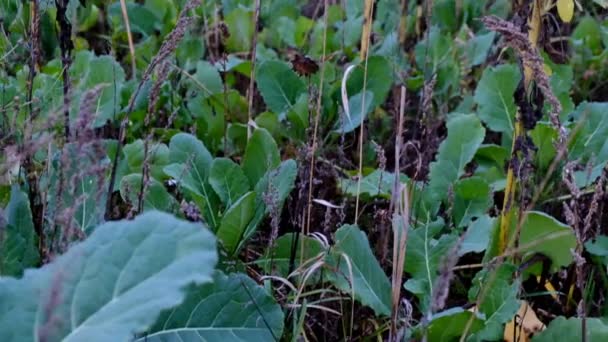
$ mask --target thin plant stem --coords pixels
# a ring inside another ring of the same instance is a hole
[[[250,79],[248,91],[248,111],[247,134],[247,139],[251,138],[252,132],[251,123],[253,119],[253,103],[255,84],[256,58],[256,51],[258,31],[259,20],[260,10],[260,0],[255,0],[255,11],[253,20],[254,22],[254,28],[252,40],[251,53],[251,66]]]
[[[358,154],[359,160],[358,169],[357,190],[356,194],[355,213],[354,223],[357,224],[359,215],[360,192],[361,186],[363,162],[363,148],[364,126],[364,113],[366,106],[366,97],[365,95],[367,87],[367,77],[369,53],[369,42],[371,34],[371,26],[373,22],[373,8],[374,0],[366,0],[365,8],[370,12],[368,16],[366,12],[366,18],[370,18],[363,23],[370,26],[369,30],[364,29],[363,32],[367,32],[367,36],[362,36],[362,42],[365,41],[365,44],[361,44],[363,50],[363,46],[366,50],[361,52],[364,59],[364,71],[361,106],[361,114],[359,136],[359,141]]]
[[[400,179],[400,165],[404,117],[406,98],[406,88],[402,85],[400,100],[399,118],[395,140],[395,165],[393,191],[391,205],[394,209],[393,217],[393,221],[398,220],[397,222],[393,222],[393,251],[392,274],[392,304],[391,321],[389,341],[397,341],[397,329],[398,313],[401,289],[401,281],[403,274],[405,261],[407,237],[409,228],[409,199],[407,187],[401,184]]]
[[[326,66],[325,55],[326,57],[327,34],[328,16],[327,12],[329,7],[328,0],[325,0],[324,16],[324,20],[323,43],[321,65],[319,87],[319,91],[317,97],[316,108],[314,122],[310,160],[310,166],[308,184],[307,211],[306,216],[306,222],[302,233],[302,237],[308,234],[310,230],[311,215],[312,209],[312,199],[313,183],[315,164],[315,154],[317,147],[317,139],[318,129],[321,112],[322,98]],[[300,263],[303,261],[305,251],[304,248],[304,238],[301,239]]]
[[[136,69],[135,52],[133,39],[132,34],[130,27],[130,23],[126,4],[126,0],[120,0],[120,5],[123,19],[127,36],[129,51],[131,59],[131,78],[135,80],[136,74]]]

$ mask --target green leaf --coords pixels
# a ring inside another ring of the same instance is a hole
[[[196,68],[196,72],[194,76],[200,86],[202,86],[204,91],[203,98],[210,96],[215,94],[222,93],[224,89],[221,77],[217,69],[207,61],[198,61]],[[200,88],[195,87],[196,91]]]
[[[513,319],[520,306],[520,302],[517,298],[519,288],[521,284],[518,281],[512,282],[513,275],[516,271],[516,267],[509,264],[502,264],[498,270],[483,270],[478,273],[473,281],[477,284],[484,286],[487,290],[482,302],[479,305],[478,310],[484,317],[485,327],[474,336],[474,339],[478,341],[494,341],[502,339],[504,332],[504,324]],[[473,286],[474,291],[479,291],[479,286]]]
[[[145,6],[132,2],[126,2],[130,29],[134,32],[140,33],[146,36],[153,34],[155,30],[160,28],[161,23],[158,17],[149,9]],[[109,14],[113,28],[115,32],[126,32],[126,29],[123,25],[124,21],[122,15],[120,4],[117,2],[109,6]]]
[[[556,272],[562,267],[566,267],[572,262],[573,258],[571,250],[576,247],[576,239],[574,233],[570,227],[545,213],[536,211],[529,211],[522,225],[519,238],[519,251],[523,258],[527,258],[535,254],[540,253],[551,259],[551,272]],[[488,261],[497,255],[498,251],[499,231],[499,220],[496,220],[491,235],[491,241],[484,257],[484,261]],[[512,238],[519,220],[516,214],[511,220],[508,241]],[[526,274],[540,274],[540,267],[532,267],[529,268]]]
[[[141,342],[180,341],[222,341],[226,342],[255,341],[271,341],[281,337],[283,327],[284,315],[281,308],[267,292],[250,278],[243,274],[233,274],[225,275],[219,271],[215,273],[213,282],[199,286],[192,286],[188,289],[186,298],[181,304],[170,310],[165,311],[146,335],[137,340]]]
[[[287,278],[289,270],[289,264],[292,253],[292,247],[297,233],[287,233],[276,240],[273,247],[266,251],[265,255],[255,261],[255,264],[259,265],[264,270],[265,274],[273,274]],[[306,262],[316,257],[324,251],[323,245],[316,239],[306,236],[300,236],[297,241],[294,263],[296,269],[300,263],[300,256],[303,248],[304,253],[303,260]]]
[[[170,155],[170,159],[172,163],[180,163],[185,164],[188,168],[189,172],[193,174],[195,178],[202,181],[207,179],[210,167],[213,159],[210,153],[201,141],[192,135],[185,133],[178,133],[172,137],[169,145]]]
[[[585,332],[586,337],[583,337],[582,326],[583,326],[581,318],[574,317],[566,319],[565,317],[559,316],[550,323],[545,330],[534,336],[532,340],[534,342],[569,341],[587,341],[596,342],[608,340],[608,326],[606,318],[585,318],[585,323],[586,327]]]
[[[490,238],[490,233],[492,232],[496,219],[487,215],[483,215],[469,225],[466,231],[466,235],[460,246],[459,252],[459,256],[461,256],[471,252],[478,253],[485,251],[488,246]]]
[[[268,132],[264,129],[256,129],[253,133],[247,144],[242,164],[243,171],[248,178],[252,187],[256,185],[259,180],[263,177],[265,173],[277,167],[280,163],[280,157],[278,148],[276,142]]]
[[[76,228],[87,235],[97,226],[105,221],[104,217],[105,207],[99,203],[105,203],[107,196],[105,191],[98,191],[107,187],[109,180],[103,177],[99,177],[98,171],[90,172],[99,167],[105,167],[109,162],[109,158],[99,155],[99,147],[94,145],[83,145],[76,143],[68,143],[63,146],[63,150],[52,150],[48,172],[44,173],[39,185],[41,189],[47,189],[47,198],[52,200],[47,201],[45,210],[48,217],[74,210],[71,220],[72,228]],[[117,171],[117,184],[123,178],[125,173],[130,173],[125,157],[119,163]],[[113,157],[115,153],[114,141],[106,141],[105,147],[109,157]],[[67,164],[61,161],[68,156],[96,156],[92,159],[88,157],[80,158],[72,158]],[[61,184],[60,177],[69,181],[69,186],[64,186],[60,193]],[[60,237],[72,241],[75,235],[71,232]],[[55,239],[61,238],[55,235]]]
[[[359,194],[365,197],[380,197],[389,199],[391,195],[394,183],[395,175],[393,173],[377,169],[361,179],[360,189]],[[339,183],[341,191],[348,196],[357,197],[357,179],[342,179]],[[404,183],[408,181],[408,177],[400,173],[400,182]]]
[[[521,229],[519,243],[521,252],[524,256],[536,253],[541,253],[549,257],[552,261],[551,271],[557,272],[560,267],[566,267],[572,262],[573,258],[571,250],[576,247],[576,239],[574,233],[570,227],[545,213],[534,211],[530,211]]]
[[[72,120],[77,118],[81,110],[83,95],[87,90],[91,90],[97,86],[102,86],[101,92],[95,100],[95,118],[94,127],[98,127],[104,125],[108,120],[113,121],[120,109],[120,96],[125,80],[125,74],[120,64],[112,57],[108,55],[102,56],[95,56],[91,51],[82,51],[75,55],[75,67],[71,67],[70,74],[71,78],[76,81],[74,96],[70,113]],[[81,73],[77,68],[78,64],[84,65],[84,69]]]
[[[204,92],[198,91],[198,95],[188,101],[187,108],[195,121],[197,126],[197,136],[202,140],[204,144],[212,153],[217,151],[222,147],[221,140],[224,138],[226,122],[226,113],[243,112],[239,107],[241,99],[240,95],[234,93],[234,91],[228,90],[226,94],[220,93],[210,96],[205,95]],[[226,102],[226,107],[223,106]]]
[[[583,50],[588,50],[594,55],[600,54],[603,50],[601,38],[602,36],[602,29],[599,21],[592,17],[587,15],[579,20],[578,24],[572,33],[571,38],[572,38],[574,47],[580,47],[585,49]]]
[[[454,15],[456,12],[456,2],[452,0],[438,0],[434,2],[431,23],[434,25],[438,25],[447,32],[456,30],[459,23],[460,19],[458,15]]]
[[[546,57],[544,62],[551,68],[552,72],[550,79],[550,84],[552,89],[562,106],[562,111],[559,118],[563,121],[567,121],[567,117],[574,109],[574,104],[570,95],[572,91],[572,87],[574,83],[574,74],[572,65],[559,64],[553,63],[550,58]],[[547,103],[545,103],[545,109],[547,110],[551,106]]]
[[[554,144],[557,139],[557,131],[549,124],[539,122],[532,131],[529,132],[534,144],[537,148],[536,157],[538,167],[540,171],[545,171],[554,160],[556,153],[555,145]]]
[[[486,59],[491,47],[495,37],[495,32],[489,32],[489,33],[478,35],[467,41],[465,52],[467,59],[469,67],[473,67],[484,63]]]
[[[421,70],[426,69],[426,63],[428,57],[429,66],[431,71],[435,72],[440,65],[442,61],[448,58],[453,46],[453,43],[450,38],[449,35],[443,34],[437,26],[431,26],[427,39],[421,40],[418,42],[415,48],[415,59],[416,63]]]
[[[385,58],[381,56],[369,56],[367,64],[367,77],[365,90],[363,89],[364,79],[364,71],[365,63],[363,60],[352,72],[349,76],[347,83],[347,93],[353,98],[353,94],[362,94],[364,90],[373,92],[373,97],[366,96],[366,103],[369,102],[372,109],[381,105],[386,99],[393,83],[393,70],[390,62]],[[351,111],[361,110],[351,106]],[[359,108],[362,106],[359,101]]]
[[[17,185],[13,185],[11,188],[10,200],[5,210],[6,222],[0,222],[0,275],[21,276],[25,268],[37,266],[40,258],[37,246],[38,240],[35,230],[28,197],[21,191]],[[4,221],[4,217],[0,217],[0,221]]]
[[[448,191],[455,181],[463,175],[465,166],[473,159],[485,136],[485,130],[482,126],[480,121],[473,115],[455,114],[449,118],[447,123],[448,135],[446,139],[440,144],[438,152],[435,162],[431,163],[428,190],[433,201],[438,205],[438,202],[447,198]]]
[[[250,50],[254,29],[253,16],[253,12],[244,8],[240,7],[227,14],[225,18],[225,22],[228,27],[228,30],[230,34],[226,41],[226,46],[229,52],[247,52]]]
[[[301,94],[307,92],[305,83],[291,68],[288,64],[278,61],[268,61],[261,64],[256,71],[256,80],[258,88],[267,106],[273,111],[279,114],[286,112],[293,107]]]
[[[255,200],[256,196],[255,192],[248,192],[235,202],[224,214],[219,228],[216,233],[217,237],[221,242],[228,254],[232,256],[236,250],[243,236],[245,229],[251,220],[254,214]]]
[[[373,109],[373,102],[374,94],[370,91],[366,91],[357,94],[349,98],[348,102],[349,102],[350,117],[345,114],[342,115],[337,124],[338,127],[334,130],[337,133],[344,134],[352,132],[361,125],[362,119],[364,120]],[[365,108],[363,108],[363,101],[365,101]]]
[[[169,146],[171,164],[163,168],[164,173],[175,180],[185,189],[187,194],[198,206],[206,220],[211,224],[214,229],[218,228],[219,220],[217,216],[218,212],[219,201],[208,181],[208,177],[213,159],[211,155],[202,142],[192,135],[184,133],[178,133],[172,137]]]
[[[578,124],[582,120],[583,122],[570,149],[570,154],[568,158],[572,160],[581,158],[581,163],[585,163],[591,159],[594,161],[591,176],[588,180],[586,175],[588,171],[576,172],[577,184],[582,187],[588,185],[599,177],[605,164],[608,162],[608,140],[605,138],[608,134],[608,117],[605,112],[608,112],[608,102],[582,102],[573,114],[574,124]]]
[[[196,172],[194,172],[184,164],[176,164],[167,165],[163,170],[166,174],[176,180],[185,194],[187,198],[193,200],[197,205],[203,214],[204,218],[211,224],[213,229],[217,230],[219,219],[217,218],[220,202],[212,188],[205,179],[199,178],[200,174]]]
[[[492,204],[492,192],[488,183],[480,177],[471,177],[459,180],[454,185],[454,202],[453,215],[456,228],[457,227],[463,227],[468,225],[475,218],[479,218],[488,211]]]
[[[485,69],[475,91],[474,100],[478,107],[477,113],[481,120],[493,131],[498,132],[505,133],[510,136],[513,134],[516,110],[517,110],[513,95],[521,79],[521,75],[517,66],[508,64],[504,64],[499,66]]]
[[[200,36],[194,33],[187,33],[179,44],[175,52],[178,65],[183,66],[183,69],[187,71],[194,69],[198,61],[204,58],[204,48]]]
[[[181,303],[185,296],[183,289],[191,283],[200,284],[211,281],[214,267],[216,263],[215,238],[201,225],[179,220],[167,214],[151,212],[140,216],[132,221],[117,221],[98,226],[86,241],[74,245],[68,252],[41,268],[26,271],[22,279],[0,278],[0,340],[8,342],[41,340],[56,341],[125,341],[146,330],[154,323],[161,312]]]
[[[460,307],[455,307],[439,313],[433,316],[430,321],[427,330],[427,337],[428,341],[452,341],[456,340],[461,336],[468,324],[469,320],[473,317],[472,324],[467,332],[471,334],[476,332],[483,328],[483,321],[474,313],[467,311]]]
[[[230,207],[233,203],[248,191],[250,190],[250,186],[249,181],[239,166],[231,160],[227,158],[216,158],[212,163],[209,176],[209,183],[220,198],[226,207]]]
[[[483,178],[491,187],[494,192],[504,190],[506,183],[505,163],[510,154],[510,151],[503,147],[496,145],[481,145],[475,156],[476,167],[474,175]]]
[[[165,144],[155,143],[149,143],[148,152],[148,162],[150,166],[150,173],[152,177],[158,180],[165,179],[163,169],[169,163],[170,157],[170,149]],[[132,143],[124,146],[123,151],[126,158],[129,169],[131,173],[137,173],[141,174],[143,170],[144,154],[145,144],[143,140],[139,139]]]
[[[436,85],[434,91],[435,96],[446,93],[450,89],[457,89],[461,80],[460,73],[459,63],[456,63],[453,39],[448,32],[442,31],[436,26],[432,26],[426,39],[419,41],[415,48],[415,59],[419,70],[424,71],[423,78],[429,80],[436,75],[437,79]]]
[[[457,239],[457,237],[450,234],[445,234],[438,238],[434,238],[444,226],[443,221],[439,221],[425,224],[421,227],[409,230],[407,244],[404,270],[413,277],[404,284],[405,289],[413,293],[420,299],[421,311],[424,313],[429,306],[434,283],[441,263],[449,252]]]
[[[600,258],[601,262],[608,266],[608,236],[603,235],[599,235],[593,239],[585,242],[585,248],[590,254]]]
[[[585,245],[585,249],[591,254],[598,256],[604,257],[608,256],[608,236],[600,235],[595,238],[586,242]]]
[[[377,315],[389,316],[391,311],[391,285],[388,278],[375,257],[371,249],[366,235],[356,225],[344,225],[336,231],[335,239],[336,239],[335,249],[332,254],[332,261],[340,271],[330,275],[330,279],[335,286],[344,292],[349,294],[353,292],[356,299],[363,304],[373,309]],[[349,262],[344,259],[347,257]]]
[[[163,184],[152,178],[151,178],[144,194],[143,201],[144,211],[155,210],[173,213],[179,208],[178,204],[175,198],[169,194]],[[139,196],[141,188],[142,176],[141,174],[131,174],[126,176],[121,180],[120,187],[120,192],[121,196],[125,202],[129,203],[136,208],[139,202]]]

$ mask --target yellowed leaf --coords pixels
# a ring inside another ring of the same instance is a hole
[[[568,23],[572,20],[574,12],[574,0],[558,0],[557,3],[557,7],[558,13],[563,22]]]
[[[530,341],[530,336],[535,333],[544,330],[545,326],[543,322],[539,320],[536,314],[527,301],[522,301],[521,305],[516,315],[513,320],[506,324],[504,332],[504,341],[509,342],[526,342]]]
[[[545,63],[543,66],[543,68],[545,72],[547,75],[548,76],[552,76],[552,72],[553,72],[551,68],[548,64]]]

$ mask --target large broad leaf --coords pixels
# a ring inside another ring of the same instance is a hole
[[[575,159],[580,158],[583,163],[591,159],[594,161],[591,177],[587,177],[588,171],[576,172],[577,185],[584,186],[596,179],[601,173],[605,163],[608,162],[608,140],[605,138],[608,134],[608,107],[608,103],[589,102],[584,102],[578,106],[573,116],[575,125],[582,121],[582,126],[578,132],[571,148],[569,159]]]
[[[490,185],[494,192],[503,190],[505,188],[506,180],[505,164],[510,154],[510,147],[508,151],[506,148],[496,145],[487,145],[483,144],[478,150],[474,159],[476,163],[475,176],[478,176],[486,180]]]
[[[495,37],[495,32],[489,32],[489,33],[478,35],[467,41],[465,52],[467,58],[468,66],[473,67],[482,64],[486,59]]]
[[[127,2],[126,5],[131,31],[145,35],[149,35],[153,34],[155,30],[160,28],[161,22],[155,13],[145,6],[137,3]],[[116,32],[124,31],[125,29],[123,25],[124,21],[122,15],[120,4],[117,2],[110,6],[109,9],[110,22]]]
[[[572,262],[573,258],[571,251],[576,247],[576,239],[573,230],[567,225],[563,223],[543,212],[530,211],[521,229],[519,243],[521,252],[530,255],[536,253],[541,253],[549,257],[552,261],[552,271],[558,271],[560,267],[566,267]]]
[[[358,93],[348,99],[350,113],[343,115],[338,122],[338,126],[334,131],[341,134],[350,133],[360,126],[367,116],[373,109],[373,102],[374,94],[369,90],[364,92]]]
[[[559,316],[549,324],[545,330],[533,337],[532,341],[535,342],[570,341],[585,341],[596,342],[608,340],[608,323],[606,318],[585,318],[585,337],[583,337],[582,323],[582,319],[574,317],[567,319],[563,316]]]
[[[240,167],[230,159],[226,158],[216,158],[213,162],[211,166],[209,178],[209,183],[225,205],[229,207],[238,199],[250,189],[249,181]]]
[[[364,197],[368,197],[372,198],[375,197],[390,198],[394,184],[395,174],[393,173],[376,169],[368,175],[362,178],[359,190],[359,194]],[[355,197],[357,194],[358,183],[356,179],[344,179],[339,182],[341,191],[347,195]],[[399,179],[402,184],[408,181],[407,176],[400,174]]]
[[[421,311],[425,312],[430,304],[430,299],[433,292],[433,286],[437,277],[439,268],[444,259],[449,253],[457,238],[456,236],[449,234],[445,234],[440,237],[436,237],[444,225],[442,221],[428,223],[421,227],[410,229],[408,236],[404,269],[412,277],[404,284],[404,288],[414,294],[420,299]]]
[[[75,81],[74,92],[74,98],[72,99],[71,118],[77,118],[83,104],[84,97],[82,97],[86,90],[90,90],[98,86],[102,87],[99,95],[95,100],[93,110],[95,110],[95,120],[93,124],[96,128],[103,125],[109,120],[112,121],[116,118],[116,114],[120,108],[120,95],[125,79],[125,74],[120,64],[111,55],[95,56],[91,51],[83,51],[76,53],[74,62],[70,70],[71,79]]]
[[[318,256],[324,250],[323,246],[317,239],[306,236],[297,236],[298,233],[288,233],[276,239],[272,248],[266,251],[265,255],[255,261],[267,274],[273,274],[287,278],[293,249],[295,248],[294,259],[294,269],[298,267],[300,263],[300,257],[303,256],[303,261],[306,262]],[[297,237],[297,244],[294,243]]]
[[[477,309],[479,313],[483,314],[485,326],[475,337],[474,340],[479,341],[492,341],[501,340],[504,332],[504,324],[512,320],[516,314],[520,306],[520,302],[517,298],[518,292],[520,285],[519,281],[513,281],[513,274],[518,270],[515,266],[506,263],[499,266],[498,269],[484,269],[477,274],[473,280],[473,285],[469,291],[469,298],[473,301],[480,299],[481,301]],[[483,297],[478,297],[481,291],[480,286],[485,290]]]
[[[178,208],[178,204],[176,200],[166,189],[163,184],[152,178],[147,186],[143,195],[143,208],[145,211],[154,210],[169,212],[173,212]],[[125,202],[129,203],[136,208],[139,202],[142,182],[142,178],[141,174],[133,174],[125,176],[121,181],[120,186],[120,192],[121,196]]]
[[[243,236],[245,230],[254,215],[255,200],[256,196],[255,192],[250,192],[244,195],[229,208],[224,214],[219,228],[216,233],[217,236],[228,253],[229,255],[233,255]]]
[[[574,108],[574,104],[570,95],[572,91],[572,87],[574,83],[573,65],[563,64],[556,64],[552,62],[550,58],[545,58],[545,65],[551,69],[550,82],[551,87],[555,95],[561,104],[562,108],[562,112],[560,114],[560,119],[563,121],[567,121],[568,114],[571,114]],[[550,106],[550,103],[545,103],[545,109],[548,110]]]
[[[521,227],[519,238],[519,251],[524,258],[529,257],[537,253],[543,254],[551,259],[551,271],[556,272],[562,267],[568,266],[573,260],[571,249],[576,248],[576,239],[573,231],[570,227],[545,213],[536,211],[529,211]],[[491,237],[491,241],[483,260],[487,261],[498,255],[499,231],[498,227],[500,220],[496,220]],[[511,241],[519,220],[517,216],[514,215],[511,220],[508,241]],[[526,273],[539,274],[541,273],[540,265],[536,265],[529,268]]]
[[[227,49],[231,52],[246,52],[250,50],[254,30],[253,11],[245,9],[243,6],[230,11],[226,17],[225,22],[228,27],[228,31],[230,34],[226,41]]]
[[[490,239],[490,235],[496,219],[487,215],[483,215],[469,225],[467,229],[459,250],[459,256],[472,252],[479,253],[485,251],[489,244]]]
[[[104,222],[105,207],[98,203],[105,203],[107,196],[106,192],[99,189],[107,188],[108,179],[100,176],[97,170],[106,166],[109,162],[109,158],[100,158],[98,146],[69,143],[63,146],[63,150],[54,151],[48,170],[41,178],[40,187],[48,189],[47,197],[54,200],[48,201],[45,209],[47,217],[52,217],[74,211],[70,216],[72,227],[79,229],[87,235],[97,226]],[[117,171],[118,180],[122,179],[124,173],[130,173],[125,159],[121,159]],[[59,231],[66,240],[70,241],[75,237],[70,233],[63,235],[66,229]],[[66,156],[86,156],[71,159],[68,163],[62,162]],[[111,143],[106,145],[109,149],[113,147]],[[65,186],[67,181],[70,186]],[[56,235],[55,239],[60,238]]]
[[[182,188],[187,199],[193,201],[199,208],[207,222],[211,224],[213,229],[217,229],[219,222],[218,213],[220,202],[212,188],[208,183],[206,179],[199,178],[200,173],[194,172],[190,172],[191,168],[184,164],[176,164],[178,163],[169,165],[164,168],[165,173],[177,181],[177,182]]]
[[[437,81],[434,90],[434,96],[445,94],[451,88],[458,87],[460,79],[461,81],[459,64],[453,56],[454,46],[452,38],[448,32],[442,31],[436,26],[432,26],[429,33],[425,39],[419,41],[415,47],[415,59],[419,69],[424,71],[423,78],[428,80],[436,76]]]
[[[164,177],[163,168],[170,163],[170,149],[164,144],[154,143],[150,143],[148,149],[148,162],[150,169],[150,173],[152,177],[158,180],[162,180]],[[144,160],[146,158],[145,153],[145,141],[139,139],[125,146],[123,150],[129,169],[131,173],[142,173]]]
[[[212,156],[203,143],[191,134],[183,133],[178,133],[172,137],[169,145],[170,159],[172,163],[181,163],[187,165],[189,173],[192,173],[194,178],[198,180],[206,180],[207,178],[212,161]]]
[[[156,320],[161,312],[182,302],[185,295],[182,290],[191,283],[201,284],[211,280],[217,258],[214,237],[202,225],[185,222],[163,213],[151,212],[138,217],[134,220],[113,222],[97,227],[88,239],[72,247],[68,252],[42,268],[26,271],[22,279],[0,278],[0,340],[9,342],[41,340],[52,341],[124,341],[149,328]]]
[[[280,157],[278,148],[276,142],[267,130],[263,129],[256,129],[253,133],[247,144],[246,150],[243,159],[242,168],[249,180],[252,187],[256,185],[266,172],[275,168],[280,164]]]
[[[331,256],[331,261],[335,264],[339,271],[329,276],[333,284],[346,293],[354,293],[355,298],[363,304],[372,308],[377,315],[382,315],[386,316],[390,315],[391,309],[391,285],[388,278],[382,269],[371,249],[366,235],[356,225],[343,225],[336,233],[336,243],[335,248]]]
[[[220,272],[216,272],[213,283],[190,287],[185,299],[179,306],[164,312],[156,323],[149,331],[147,335],[140,338],[138,342],[185,341],[221,341],[225,342],[256,341],[267,341],[278,340],[282,335],[284,315],[281,308],[267,292],[244,274],[233,274],[225,275]]]
[[[438,202],[447,198],[448,190],[454,185],[452,184],[463,175],[465,166],[473,159],[485,136],[485,130],[482,126],[480,121],[473,115],[453,114],[447,122],[448,136],[440,145],[436,159],[430,166],[430,178],[428,190],[434,204],[438,206]]]
[[[265,103],[271,110],[279,114],[287,111],[294,106],[300,94],[306,92],[306,86],[303,80],[285,63],[278,61],[268,61],[261,64],[256,71],[256,81]]]
[[[208,177],[213,158],[210,153],[202,142],[192,135],[184,133],[178,133],[172,137],[169,146],[169,156],[172,163],[163,168],[164,173],[176,180],[186,191],[189,196],[198,206],[207,221],[216,229],[218,225],[217,213],[218,209],[219,201],[213,190],[208,182]]]
[[[483,321],[474,313],[467,311],[460,307],[456,307],[444,311],[437,314],[432,317],[428,325],[427,334],[428,341],[450,341],[457,340],[462,335],[470,320],[473,319],[472,324],[469,328],[468,332],[469,334],[474,333],[483,328]]]
[[[34,267],[39,261],[39,253],[37,247],[37,237],[34,227],[33,220],[27,196],[21,191],[17,185],[12,185],[10,199],[5,211],[6,221],[3,223],[4,217],[0,217],[0,275],[20,276],[25,268]]]
[[[223,92],[223,85],[221,77],[217,69],[207,61],[199,61],[197,64],[197,68],[194,77],[198,82],[198,83],[203,89],[204,93],[203,98],[219,93]]]
[[[555,143],[557,139],[557,132],[549,123],[537,123],[534,129],[529,133],[537,150],[535,155],[536,159],[536,163],[541,171],[545,171],[553,161],[556,154]]]
[[[366,65],[364,61],[359,64],[357,68],[353,70],[348,79],[347,84],[347,94],[352,97],[357,94],[362,94],[364,90],[373,92],[373,97],[369,98],[366,94],[366,104],[369,100],[371,108],[375,108],[381,105],[385,100],[392,86],[393,80],[393,70],[389,61],[385,58],[381,56],[370,56],[367,62],[367,79],[365,83],[365,89],[363,89],[365,74],[364,69]],[[351,111],[355,110],[352,106]],[[360,101],[358,106],[361,107]],[[356,109],[358,112],[361,109]]]
[[[485,69],[475,91],[474,99],[478,106],[477,114],[491,130],[498,132],[503,132],[511,136],[514,129],[515,115],[517,108],[513,96],[521,77],[518,67],[514,65],[505,64],[492,68]]]
[[[486,181],[479,177],[471,177],[459,180],[454,185],[454,197],[453,216],[456,227],[466,227],[474,219],[480,217],[488,211],[492,203],[492,193],[489,185]]]

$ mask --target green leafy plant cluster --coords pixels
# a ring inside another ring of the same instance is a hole
[[[532,335],[518,313],[524,302],[544,313],[533,341],[561,339],[603,341],[608,334],[604,293],[608,285],[608,231],[604,228],[608,155],[608,101],[605,90],[608,21],[601,15],[608,5],[601,1],[580,1],[572,19],[564,22],[563,1],[356,1],[345,4],[333,1],[57,0],[5,0],[0,3],[0,186],[0,341],[125,341],[200,340],[204,341],[341,340],[356,338],[443,341],[466,340],[495,341]],[[543,42],[528,51],[512,42],[534,30],[525,13],[542,12]],[[481,17],[512,24],[509,29],[491,28]],[[536,117],[523,133],[517,129],[524,118]],[[530,80],[531,61],[541,65]]]

